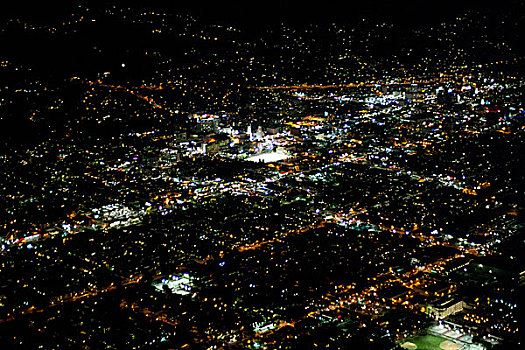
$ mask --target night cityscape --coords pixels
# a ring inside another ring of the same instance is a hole
[[[520,0],[494,2],[448,1],[423,4],[417,1],[316,4],[272,0],[255,4],[183,3],[167,1],[70,0],[32,7],[23,2],[0,6],[0,304],[0,349],[440,349],[447,350],[522,349],[525,228],[525,2]]]

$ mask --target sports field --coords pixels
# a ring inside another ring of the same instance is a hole
[[[423,350],[456,350],[460,348],[459,344],[452,342],[444,338],[431,335],[426,335],[407,339],[403,342],[401,346],[406,349],[410,350],[414,350],[418,349]]]

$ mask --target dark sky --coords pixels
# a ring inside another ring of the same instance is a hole
[[[469,9],[481,9],[492,11],[504,8],[514,2],[520,2],[521,0],[430,0],[337,0],[333,1],[327,0],[302,1],[282,0],[208,1],[187,1],[149,0],[150,4],[157,3],[164,4],[172,8],[184,8],[196,14],[213,19],[229,19],[245,21],[255,21],[259,22],[281,20],[291,20],[297,22],[327,21],[338,20],[349,20],[364,17],[378,17],[401,22],[409,21],[424,22],[430,20],[439,20],[447,17],[459,15]]]

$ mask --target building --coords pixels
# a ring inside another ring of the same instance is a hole
[[[461,300],[460,301],[450,298],[442,298],[432,303],[427,306],[427,314],[436,319],[442,319],[448,317],[448,316],[462,311],[465,306],[465,302]]]

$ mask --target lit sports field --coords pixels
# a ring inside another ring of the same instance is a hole
[[[270,163],[280,161],[289,158],[289,156],[283,153],[275,152],[270,152],[268,153],[263,153],[252,156],[247,158],[246,160],[254,162],[259,162]]]
[[[460,348],[460,345],[450,341],[444,338],[431,335],[426,335],[424,336],[420,336],[404,340],[401,346],[405,349],[412,350],[417,350],[415,349],[424,350],[456,350]]]

